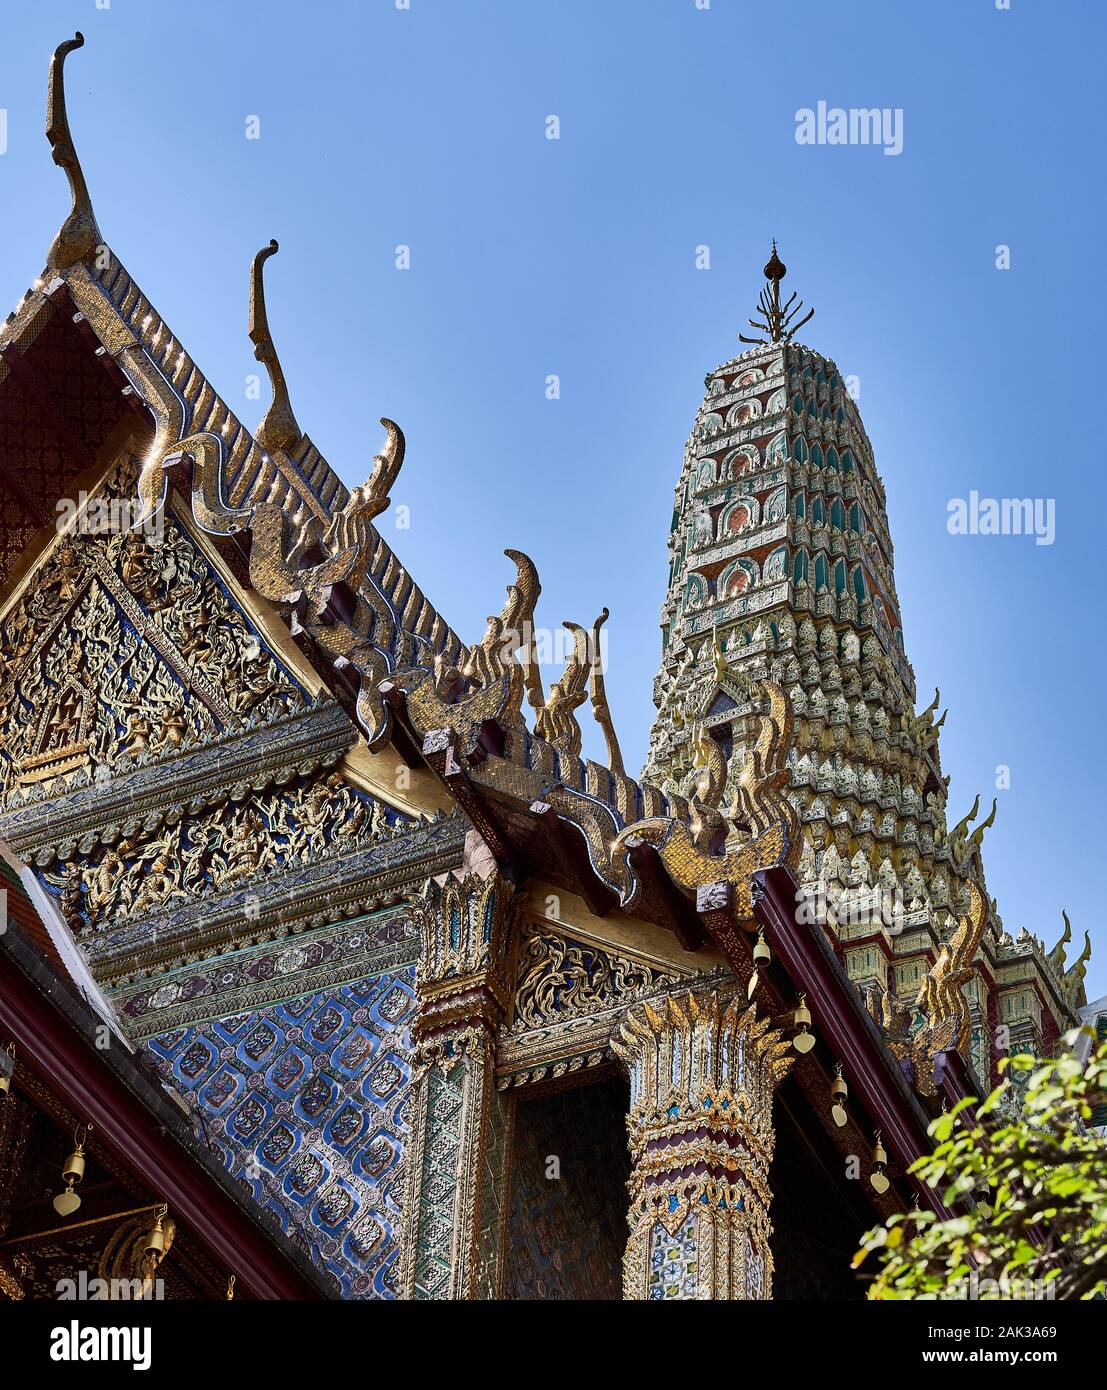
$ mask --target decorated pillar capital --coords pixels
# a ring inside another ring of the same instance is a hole
[[[762,1299],[770,1296],[771,1269],[768,1172],[773,1153],[772,1097],[793,1061],[787,1040],[742,999],[710,989],[675,993],[630,1009],[616,1032],[612,1046],[628,1068],[631,1089],[628,1128],[632,1163],[629,1243],[624,1262],[624,1292],[627,1299]]]
[[[495,1034],[507,1010],[510,995],[505,971],[515,885],[505,878],[481,838],[470,831],[462,867],[428,881],[414,909],[422,935],[422,955],[416,978],[418,1014],[411,1028],[417,1066],[484,1047]]]

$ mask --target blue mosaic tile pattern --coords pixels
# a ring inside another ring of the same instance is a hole
[[[403,1188],[402,1165],[410,1071],[408,1026],[414,1011],[414,966],[261,1009],[160,1034],[148,1042],[167,1081],[196,1105],[211,1145],[260,1203],[278,1215],[282,1228],[337,1278],[345,1298],[392,1299]]]
[[[690,1216],[671,1237],[660,1224],[655,1225],[651,1234],[650,1268],[648,1296],[649,1300],[691,1300],[696,1298],[698,1283],[698,1228],[694,1218]]]

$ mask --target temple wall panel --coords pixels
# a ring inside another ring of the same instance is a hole
[[[414,1009],[414,939],[405,918],[383,913],[323,938],[272,944],[176,971],[118,999],[123,1016],[138,1035],[157,1029],[146,1041],[161,1074],[190,1107],[200,1131],[228,1168],[279,1221],[282,1227],[337,1279],[346,1298],[395,1298],[394,1268],[398,1257],[411,1070],[409,1026]],[[303,992],[321,974],[333,982]]]

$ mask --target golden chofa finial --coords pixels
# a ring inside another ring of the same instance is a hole
[[[1067,963],[1067,957],[1066,946],[1072,941],[1072,927],[1067,911],[1063,909],[1062,913],[1064,928],[1062,935],[1047,956],[1047,961],[1058,974],[1063,974]]]
[[[47,257],[46,268],[48,272],[58,272],[88,257],[102,241],[94,215],[86,183],[72,138],[66,107],[64,85],[64,62],[68,53],[83,46],[84,36],[78,30],[73,39],[63,41],[54,52],[49,69],[47,112],[45,132],[51,146],[53,161],[66,172],[74,205],[54,240]]]
[[[608,768],[614,773],[626,775],[622,756],[606,696],[600,630],[609,617],[609,611],[605,606],[593,624],[590,657],[590,695],[594,716],[604,736],[608,757]]]
[[[782,305],[780,301],[780,283],[787,273],[787,268],[779,258],[774,238],[770,258],[764,268],[766,283],[759,296],[757,313],[748,322],[751,327],[768,334],[768,338],[753,338],[738,334],[741,342],[766,346],[770,342],[789,342],[797,331],[813,317],[814,309],[810,309],[803,318],[796,321],[796,316],[803,308],[803,302],[796,303],[795,293]]]
[[[255,255],[252,266],[249,317],[249,336],[255,347],[255,359],[266,366],[272,389],[272,403],[255,432],[255,440],[266,451],[292,451],[303,437],[292,410],[285,378],[269,328],[265,301],[263,267],[266,260],[279,250],[278,241],[273,240]]]

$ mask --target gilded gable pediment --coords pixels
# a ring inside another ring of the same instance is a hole
[[[201,746],[225,734],[287,717],[310,703],[306,690],[269,647],[217,572],[176,518],[168,514],[157,537],[138,531],[61,537],[3,612],[0,646],[0,786],[5,811],[17,806],[29,794],[53,796],[88,783],[102,784],[137,768]]]

